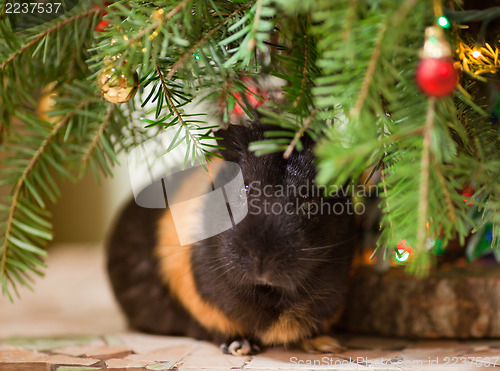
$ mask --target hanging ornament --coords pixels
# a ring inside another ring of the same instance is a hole
[[[244,94],[246,99],[251,107],[257,108],[263,104],[267,98],[267,95],[265,91],[261,91],[256,87],[248,87],[248,92]],[[242,95],[238,92],[234,93],[235,102],[235,106],[233,112],[235,115],[240,116],[244,114],[244,111],[242,107],[245,103],[243,99],[242,100]]]
[[[418,85],[423,92],[429,96],[434,97],[443,97],[452,94],[456,87],[458,80],[458,74],[455,68],[450,46],[444,38],[443,30],[438,27],[435,26],[427,28],[425,32],[426,38],[423,48],[420,54],[421,59],[416,71],[416,80]]]
[[[463,201],[463,202],[469,205],[469,206],[474,204],[473,203],[471,200],[471,199],[475,192],[474,188],[470,185],[469,185],[462,191]]]
[[[426,242],[426,247],[433,252],[434,255],[443,255],[445,251],[444,249],[443,242],[441,238],[428,238]]]
[[[150,41],[154,40],[159,34],[159,33],[161,29],[161,24],[164,19],[165,19],[165,13],[163,9],[159,8],[152,13],[151,18],[152,18],[154,22],[158,24],[158,26],[155,31],[152,32],[148,37]]]
[[[106,20],[101,20],[97,25],[95,28],[96,33],[97,32],[101,32],[105,31],[105,29],[109,26],[109,22],[105,21]]]
[[[99,74],[97,82],[102,96],[108,101],[114,103],[122,103],[131,99],[136,93],[138,89],[138,76],[136,72],[126,71],[119,72],[113,65],[106,68]]]
[[[165,17],[165,13],[164,9],[160,8],[157,8],[151,15],[152,20],[163,21]]]
[[[110,56],[105,56],[104,59],[104,64],[115,64],[121,57],[122,56],[121,53],[116,55]],[[114,38],[110,40],[110,46],[116,43],[118,41]]]
[[[57,94],[54,88],[58,85],[56,81],[50,83],[43,88],[39,99],[37,103],[36,110],[38,117],[48,122],[56,122],[59,118],[55,116],[48,117],[49,112],[53,110],[53,106],[55,105],[56,101]]]
[[[101,19],[99,23],[96,25],[95,30],[97,32],[103,32],[108,27],[110,23],[102,19]],[[98,13],[101,17],[104,17],[107,13],[107,11],[103,9],[103,10]],[[110,5],[106,2],[103,2],[103,5],[107,6]],[[95,4],[94,7],[94,8],[98,9],[99,7],[99,6]]]
[[[465,254],[467,258],[468,262],[472,262],[479,258],[492,255],[499,263],[500,254],[496,250],[492,248],[493,234],[493,223],[486,223],[475,233],[466,246]]]
[[[247,76],[241,76],[240,79],[242,81],[247,85],[247,91],[243,95],[239,92],[234,92],[234,107],[231,113],[237,117],[242,117],[245,113],[243,107],[247,103],[253,108],[257,108],[263,104],[268,100],[268,95],[267,91],[262,89],[255,85],[255,83],[252,79]]]

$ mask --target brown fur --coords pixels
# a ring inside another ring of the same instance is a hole
[[[175,296],[179,301],[198,322],[207,329],[231,336],[235,336],[243,332],[241,328],[235,321],[230,319],[219,310],[209,303],[203,300],[198,293],[193,278],[190,258],[192,245],[181,246],[178,239],[170,210],[167,210],[158,223],[159,243],[155,251],[155,255],[159,258],[160,272],[163,282],[169,286],[171,294]]]

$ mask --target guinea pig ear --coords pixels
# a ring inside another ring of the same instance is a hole
[[[227,129],[218,130],[215,134],[218,137],[222,138],[217,141],[219,146],[223,147],[223,149],[219,150],[224,159],[228,161],[239,162],[242,158],[250,153],[248,146],[252,142],[263,138],[263,131],[260,124],[255,124],[246,126],[242,125],[232,125],[230,124]]]

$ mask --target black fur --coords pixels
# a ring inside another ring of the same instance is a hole
[[[331,318],[342,303],[352,254],[352,217],[347,215],[307,215],[307,207],[291,215],[283,214],[279,215],[259,213],[265,202],[283,206],[290,202],[302,206],[321,201],[322,197],[315,196],[264,197],[251,185],[258,180],[261,187],[268,185],[296,186],[311,186],[316,175],[312,139],[303,137],[304,150],[300,152],[295,151],[287,161],[278,153],[258,157],[248,150],[248,143],[262,139],[265,128],[256,122],[253,126],[232,126],[216,133],[224,139],[219,143],[227,149],[220,151],[225,160],[239,163],[248,188],[247,197],[249,212],[245,219],[228,231],[194,244],[191,250],[191,259],[196,287],[201,297],[245,328],[245,336],[258,340],[257,333],[264,331],[285,312],[308,313],[304,326],[309,326],[312,333],[322,332],[322,322]],[[157,243],[156,222],[164,210],[142,209],[132,202],[121,217],[110,242],[108,268],[115,293],[132,326],[143,331],[158,333],[186,335],[203,339],[225,340],[226,334],[208,334],[169,294],[168,288],[160,282],[157,262],[151,253]],[[339,197],[323,198],[323,202],[331,204],[348,201]]]
[[[132,328],[149,333],[177,335],[185,335],[201,339],[211,339],[210,335],[203,329],[169,293],[167,286],[162,283],[158,271],[158,261],[153,254],[153,250],[157,244],[157,223],[165,209],[151,209],[140,207],[133,201],[127,205],[117,223],[108,245],[108,257],[107,266],[114,293]]]
[[[316,174],[312,149],[313,143],[309,137],[303,138],[304,148],[301,152],[295,151],[288,160],[283,159],[282,152],[258,157],[247,149],[251,141],[262,140],[265,127],[254,125],[249,127],[230,127],[225,131],[218,132],[224,139],[219,143],[227,148],[221,152],[226,160],[236,162],[241,166],[246,184],[250,186],[248,192],[249,213],[245,219],[228,231],[198,243],[194,246],[192,258],[195,280],[199,292],[204,299],[212,303],[240,323],[247,325],[248,336],[254,337],[256,332],[264,330],[286,310],[311,313],[314,320],[310,325],[312,329],[318,329],[322,321],[331,317],[342,303],[352,254],[351,224],[352,218],[346,215],[309,216],[305,214],[285,215],[264,214],[263,202],[279,205],[294,204],[315,201],[308,197],[295,196],[285,197],[258,196],[251,186],[253,182],[259,181],[262,187],[269,185],[295,186],[298,190],[300,186],[313,185]],[[346,202],[341,198],[335,197],[330,199],[324,198],[324,203]]]

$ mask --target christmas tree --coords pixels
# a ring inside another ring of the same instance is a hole
[[[410,273],[424,276],[433,264],[433,253],[429,242],[438,237],[444,247],[451,238],[464,239],[471,231],[491,224],[491,246],[498,246],[500,217],[500,157],[497,122],[486,105],[484,87],[487,81],[498,81],[499,7],[464,10],[462,1],[420,0],[353,0],[274,0],[92,1],[28,2],[4,0],[0,1],[0,134],[1,148],[0,184],[11,187],[10,195],[0,203],[0,280],[3,292],[11,296],[18,284],[31,286],[34,274],[43,275],[44,245],[52,238],[50,218],[45,209],[46,201],[56,201],[60,193],[57,181],[63,178],[76,180],[89,170],[98,176],[111,176],[118,155],[171,127],[177,130],[171,148],[181,141],[187,143],[187,155],[204,162],[218,152],[212,141],[216,127],[208,124],[204,116],[188,113],[184,107],[195,99],[213,102],[223,127],[243,115],[276,126],[268,132],[268,139],[251,145],[259,154],[280,151],[287,157],[293,149],[302,150],[301,137],[306,133],[317,140],[318,182],[332,187],[367,179],[378,171],[382,216],[377,250],[394,249],[403,238],[413,248],[407,267]],[[280,81],[278,91],[268,91],[263,81],[268,76]],[[475,218],[462,193],[467,189],[480,216]],[[47,113],[39,105],[48,98],[54,101]],[[154,104],[152,120],[140,106]]]

